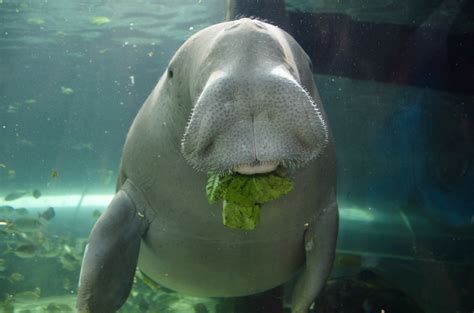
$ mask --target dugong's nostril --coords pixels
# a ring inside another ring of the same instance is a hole
[[[208,157],[210,154],[213,148],[214,144],[213,140],[212,142],[211,140],[202,150],[200,153],[202,156],[203,157]]]
[[[308,137],[306,136],[299,131],[296,131],[294,135],[294,139],[296,140],[298,145],[300,146],[301,150],[310,150],[312,145],[311,144],[306,138]]]

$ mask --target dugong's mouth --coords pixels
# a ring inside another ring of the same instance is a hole
[[[261,174],[270,172],[275,171],[279,163],[277,162],[279,161],[266,161],[256,164],[241,164],[233,167],[233,171],[242,174],[246,175]]]

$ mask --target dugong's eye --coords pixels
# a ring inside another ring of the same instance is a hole
[[[168,78],[172,78],[173,76],[173,71],[170,69],[168,69],[168,75],[167,73],[168,77]]]

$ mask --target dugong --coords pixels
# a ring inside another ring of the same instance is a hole
[[[330,272],[334,258],[338,227],[338,210],[336,200],[336,173],[335,148],[323,107],[313,80],[310,59],[291,36],[277,27],[254,19],[243,18],[210,26],[190,37],[176,52],[164,73],[134,119],[125,141],[115,196],[92,230],[86,247],[79,280],[77,307],[80,312],[113,312],[120,308],[128,297],[137,265],[143,273],[163,286],[189,295],[208,297],[233,297],[255,294],[283,284],[298,275],[291,297],[293,313],[305,313],[321,289]],[[293,191],[262,206],[259,225],[253,230],[227,228],[222,222],[222,203],[209,204],[205,191],[208,171],[223,173],[239,172],[245,174],[262,173],[275,170],[276,166],[283,168],[293,183]]]

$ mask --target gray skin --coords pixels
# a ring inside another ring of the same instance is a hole
[[[117,193],[109,206],[92,230],[81,269],[77,306],[80,312],[113,312],[121,307],[129,294],[136,266],[161,285],[189,295],[209,297],[231,297],[255,294],[280,285],[299,275],[292,296],[292,313],[305,313],[323,286],[330,272],[334,258],[338,226],[338,212],[335,194],[335,149],[320,99],[314,84],[308,57],[292,37],[277,27],[259,21],[244,18],[211,26],[199,32],[186,41],[176,53],[165,72],[137,115],[127,136],[122,158]],[[259,225],[253,230],[231,229],[222,224],[222,203],[210,205],[206,197],[207,170],[229,173],[239,164],[255,165],[276,160],[286,169],[293,183],[293,190],[285,196],[263,205]]]

